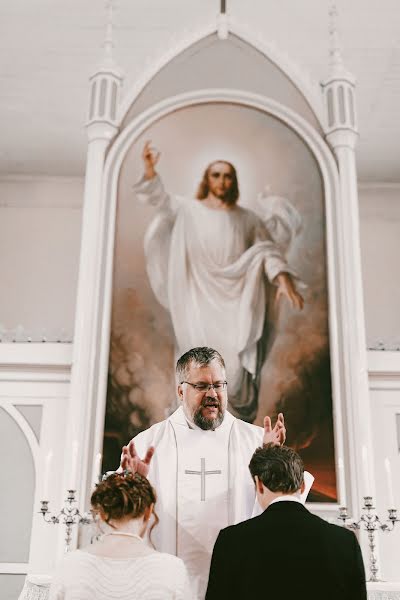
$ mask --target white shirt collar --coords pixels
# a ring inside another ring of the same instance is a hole
[[[283,495],[276,498],[270,503],[268,507],[275,503],[286,501],[296,502],[302,504],[300,497],[296,494],[286,494],[288,495]]]

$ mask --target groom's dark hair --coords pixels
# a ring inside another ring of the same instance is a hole
[[[250,471],[253,481],[256,475],[260,481],[272,492],[280,492],[290,494],[294,493],[300,489],[304,480],[304,466],[301,457],[291,448],[270,443],[256,449],[251,459],[249,466]]]
[[[186,381],[188,370],[193,365],[200,367],[209,365],[213,360],[217,360],[221,367],[225,369],[225,364],[223,359],[219,352],[212,348],[208,347],[198,347],[191,349],[185,353],[178,359],[176,367],[177,378],[179,382]]]

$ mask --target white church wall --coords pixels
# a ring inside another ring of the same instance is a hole
[[[373,422],[374,467],[376,482],[376,508],[382,522],[386,520],[389,508],[396,508],[400,513],[400,429],[399,425],[400,417],[400,352],[389,352],[376,351],[368,353],[368,361],[370,392],[370,403]],[[393,532],[378,532],[379,564],[381,571],[377,576],[389,581],[400,581],[400,528],[398,523]],[[385,466],[385,459],[389,459],[392,478],[394,506],[388,506],[393,503],[390,498],[390,494]]]
[[[400,184],[395,185],[375,184],[360,184],[359,189],[360,229],[366,323],[366,329],[368,345],[375,347],[380,340],[387,347],[400,347],[400,287],[398,275],[398,258],[400,254]]]
[[[48,339],[65,341],[72,338],[79,258],[83,178],[43,177],[12,177],[0,178],[0,283],[3,291],[0,302],[0,329],[13,330],[21,324],[33,339],[40,340],[44,335]]]

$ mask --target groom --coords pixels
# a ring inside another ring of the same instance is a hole
[[[309,512],[300,501],[299,497],[304,487],[304,471],[302,461],[298,454],[288,447],[269,444],[256,450],[250,462],[249,469],[255,484],[258,501],[264,511],[260,516],[221,530],[213,550],[206,600],[219,600],[224,597],[233,600],[257,599],[274,600],[367,600],[364,568],[361,551],[354,533],[339,526],[330,524]]]

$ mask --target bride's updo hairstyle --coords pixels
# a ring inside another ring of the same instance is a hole
[[[98,512],[102,511],[105,522],[111,526],[110,521],[114,520],[117,521],[126,518],[130,518],[134,519],[139,518],[143,515],[146,509],[155,504],[156,500],[156,494],[148,479],[136,473],[124,472],[126,473],[113,473],[97,485],[91,497],[91,504],[94,511]],[[151,527],[150,533],[159,520],[153,508],[154,522]]]

